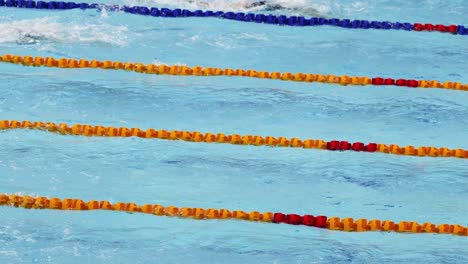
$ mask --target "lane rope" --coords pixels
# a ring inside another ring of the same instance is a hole
[[[245,77],[302,82],[314,82],[343,85],[357,85],[361,86],[370,85],[374,85],[378,86],[383,85],[416,88],[436,88],[454,90],[468,91],[468,84],[463,84],[459,82],[455,82],[447,81],[443,83],[435,80],[427,80],[397,79],[377,77],[343,76],[303,73],[279,72],[273,72],[227,68],[225,69],[199,66],[191,67],[176,65],[152,64],[147,64],[127,62],[90,60],[80,59],[81,60],[63,58],[22,56],[8,54],[0,55],[0,62],[20,64],[25,66],[67,68],[93,68],[108,69],[132,71],[147,74],[187,76],[230,76]]]
[[[226,135],[222,133],[204,133],[193,131],[163,130],[131,128],[121,127],[120,128],[77,124],[71,125],[62,123],[58,124],[51,122],[37,122],[9,120],[0,120],[0,130],[11,129],[31,129],[47,131],[61,134],[72,135],[106,137],[137,137],[149,139],[155,138],[165,140],[180,140],[189,142],[206,143],[222,143],[226,144],[297,148],[314,149],[337,151],[346,151],[367,152],[372,153],[377,152],[397,155],[437,157],[453,157],[465,159],[468,158],[468,150],[460,149],[449,149],[445,147],[438,148],[430,146],[423,146],[419,147],[409,146],[401,147],[395,144],[388,145],[379,143],[370,143],[366,144],[359,142],[352,143],[345,141],[329,141],[310,139],[302,140],[297,138],[274,137],[270,136],[264,137],[256,135],[242,135],[236,134]]]
[[[224,11],[198,10],[192,11],[184,9],[150,8],[142,6],[109,5],[54,1],[48,2],[42,1],[6,0],[0,0],[0,6],[11,7],[37,9],[62,10],[77,9],[94,9],[110,11],[121,11],[126,13],[157,17],[212,17],[245,22],[261,23],[288,26],[320,26],[324,25],[333,26],[351,29],[369,29],[392,30],[445,32],[458,35],[468,35],[468,28],[462,25],[448,25],[424,23],[391,22],[387,21],[352,20],[348,19],[328,18],[293,16],[248,13],[238,12],[222,12]]]
[[[289,214],[266,212],[262,213],[257,211],[247,212],[240,210],[214,209],[168,206],[167,207],[157,204],[150,204],[140,205],[133,203],[118,202],[113,204],[107,201],[103,201],[91,200],[87,202],[80,199],[74,199],[68,198],[64,199],[56,198],[38,197],[24,196],[12,194],[0,194],[0,206],[19,207],[27,209],[45,209],[82,211],[89,210],[108,210],[150,214],[161,216],[188,218],[200,220],[209,219],[225,220],[234,219],[246,221],[255,221],[269,223],[280,223],[294,225],[301,225],[338,231],[357,232],[375,231],[409,233],[425,233],[448,234],[463,236],[468,236],[468,228],[457,224],[442,224],[436,225],[432,223],[428,222],[422,224],[412,221],[401,221],[398,223],[388,220],[383,220],[371,219],[373,220],[346,218],[306,215]]]

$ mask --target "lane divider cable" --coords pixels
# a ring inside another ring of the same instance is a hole
[[[160,8],[155,7],[116,5],[110,4],[82,3],[55,1],[9,0],[0,0],[0,6],[11,7],[35,9],[61,10],[78,9],[93,9],[111,11],[121,11],[126,13],[156,17],[212,17],[243,22],[260,23],[284,26],[297,26],[301,27],[310,26],[332,26],[350,29],[367,29],[390,30],[421,31],[448,33],[459,35],[468,35],[468,28],[462,25],[448,25],[425,23],[392,22],[386,21],[353,20],[347,19],[312,17],[308,18],[301,16],[292,16],[252,13],[215,11],[209,10],[195,10]]]
[[[328,141],[313,139],[302,139],[296,138],[274,137],[270,136],[264,137],[256,135],[242,135],[236,134],[226,135],[222,133],[203,133],[195,131],[163,130],[131,128],[123,127],[118,128],[77,124],[71,125],[62,123],[58,124],[51,122],[37,122],[9,120],[0,120],[0,130],[11,129],[33,129],[47,131],[55,133],[70,135],[106,137],[137,137],[149,139],[155,138],[165,140],[178,140],[201,143],[219,143],[239,145],[267,146],[274,147],[284,147],[338,151],[350,151],[374,153],[382,153],[400,155],[425,157],[454,157],[464,159],[468,159],[468,150],[462,149],[451,149],[444,147],[439,148],[430,146],[420,146],[422,147],[409,146],[401,147],[395,144],[370,143],[366,144],[359,142],[351,143],[347,141]]]
[[[301,82],[313,82],[342,85],[356,85],[360,86],[371,85],[382,86],[380,85],[407,87],[414,88],[436,88],[454,90],[468,91],[468,84],[463,84],[459,82],[455,82],[447,81],[443,83],[435,80],[426,80],[398,79],[378,77],[342,76],[305,73],[277,72],[273,72],[226,68],[226,69],[197,66],[191,67],[176,65],[152,64],[147,64],[127,62],[90,60],[80,59],[81,60],[63,58],[22,56],[8,54],[0,55],[0,62],[18,64],[26,66],[65,68],[91,68],[108,69],[132,71],[147,74],[187,76],[229,76],[246,77]]]
[[[373,220],[361,219],[355,220],[349,217],[345,218],[321,216],[290,214],[254,211],[248,212],[240,210],[192,208],[190,207],[163,206],[158,204],[148,204],[140,205],[133,203],[118,202],[113,204],[108,201],[103,201],[91,200],[86,202],[81,199],[77,199],[65,198],[67,199],[25,196],[13,194],[0,194],[0,206],[19,207],[27,209],[42,209],[65,210],[83,211],[90,210],[107,210],[149,214],[160,216],[187,218],[202,220],[212,219],[223,220],[236,219],[236,220],[295,225],[301,225],[318,228],[322,228],[336,231],[359,232],[374,231],[408,233],[425,233],[448,234],[463,236],[468,236],[468,228],[458,224],[442,224],[436,225],[432,223],[428,222],[422,224],[412,221],[401,221],[397,223],[389,220],[385,220],[371,219]]]

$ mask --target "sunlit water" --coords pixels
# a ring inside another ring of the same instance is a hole
[[[468,162],[460,159],[406,157],[377,154],[193,143],[125,138],[92,138],[63,136],[37,131],[12,130],[0,132],[0,192],[36,195],[198,207],[251,210],[361,218],[373,218],[468,225]],[[355,141],[468,148],[468,93],[438,89],[427,90],[380,86],[352,87],[241,78],[157,76],[118,71],[35,68],[0,63],[0,119],[65,122],[148,128],[173,129]],[[263,70],[447,80],[467,83],[468,37],[448,34],[374,30],[352,30],[329,27],[282,27],[209,18],[157,18],[118,13],[102,13],[91,10],[53,11],[0,8],[0,53],[207,66]],[[468,263],[468,238],[447,235],[382,233],[344,233],[306,227],[230,221],[201,221],[112,212],[73,212],[0,208],[0,263],[344,263]],[[327,17],[468,25],[467,0],[451,1],[333,1],[277,1],[289,9],[277,13],[300,15],[312,11]],[[187,2],[179,1],[141,1],[112,3],[240,11],[247,11],[232,1]]]

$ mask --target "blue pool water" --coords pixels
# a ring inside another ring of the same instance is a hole
[[[10,130],[0,132],[0,192],[62,197],[197,207],[251,210],[361,218],[468,224],[468,164],[466,160],[450,158],[425,158],[377,154],[193,143],[125,138],[92,138],[64,136],[37,131]],[[425,90],[383,86],[351,87],[242,78],[158,76],[119,71],[37,68],[0,64],[0,119],[65,122],[148,128],[197,130],[202,131],[387,143],[403,145],[429,145],[468,149],[468,93],[438,89]],[[351,30],[330,27],[300,28],[273,26],[216,19],[182,18],[178,19],[143,17],[127,14],[76,10],[61,12],[0,8],[0,47],[3,53],[143,62],[255,69],[260,70],[340,74],[468,82],[468,37],[447,34],[373,30]],[[4,208],[0,209],[0,263],[367,263],[468,263],[468,238],[448,235],[384,233],[345,233],[306,227],[231,221],[201,221],[104,211],[74,212]],[[468,4],[466,0],[384,1],[306,0],[282,2],[287,6],[316,11],[328,17],[468,25]],[[111,3],[192,8],[203,8],[200,4],[181,1],[127,1]],[[211,9],[245,11],[226,1],[209,1]],[[286,14],[302,14],[297,9],[280,12]]]

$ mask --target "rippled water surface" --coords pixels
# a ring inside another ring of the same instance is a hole
[[[88,138],[56,135],[38,131],[11,130],[0,132],[0,192],[63,197],[198,207],[251,210],[361,218],[374,218],[468,225],[468,164],[466,160],[393,156],[377,154],[193,143],[125,138]],[[117,71],[34,68],[0,63],[0,119],[65,122],[148,128],[197,130],[201,131],[388,143],[404,145],[429,145],[468,149],[468,93],[438,89],[427,90],[392,87],[350,87],[241,78],[159,76]],[[330,27],[300,28],[243,23],[212,18],[157,18],[88,10],[54,11],[2,8],[0,12],[0,53],[111,60],[255,69],[260,70],[323,73],[457,81],[468,84],[468,37],[444,34],[373,30],[350,30]],[[113,212],[72,212],[0,208],[0,263],[7,263],[410,263],[468,263],[468,239],[462,237],[426,234],[364,233],[344,233],[305,227],[230,221],[198,221]],[[386,1],[303,0],[299,1],[278,1],[285,9],[276,13],[303,15],[313,13],[327,17],[468,25],[468,4],[466,0]],[[163,1],[112,2],[122,4],[245,11],[241,1]]]

